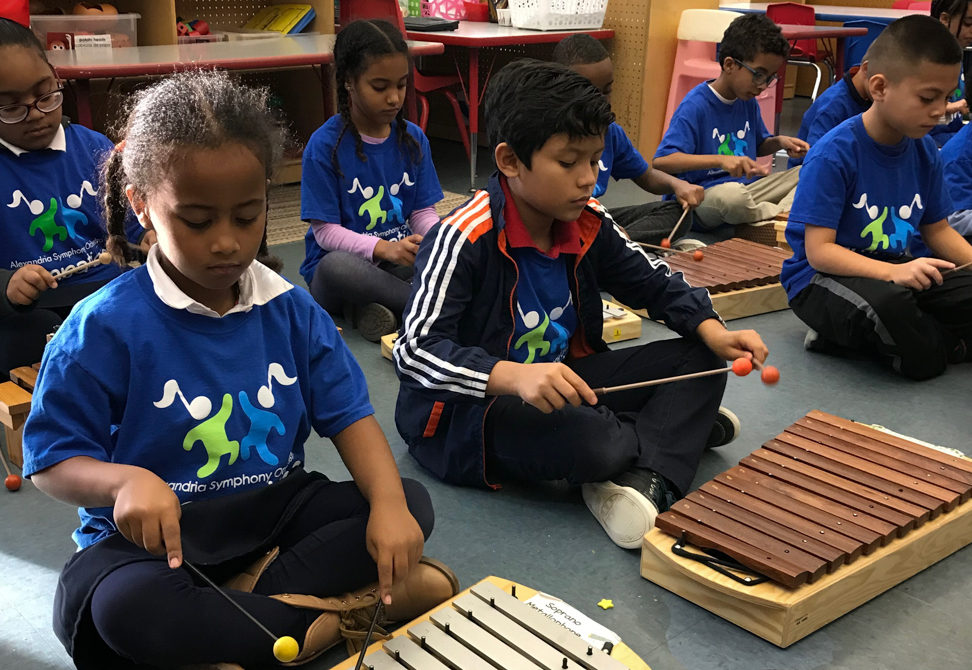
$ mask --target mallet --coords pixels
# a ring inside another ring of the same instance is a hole
[[[681,216],[677,222],[668,236],[662,240],[661,245],[663,248],[667,249],[671,248],[671,239],[677,231],[686,216],[690,210],[690,208],[686,206],[683,210],[683,212]]]
[[[93,260],[81,263],[74,267],[61,272],[54,276],[55,280],[59,280],[86,269],[103,264],[109,264],[112,259],[111,254],[105,251]]]
[[[614,392],[638,389],[674,382],[727,373],[731,371],[738,376],[747,376],[755,366],[762,371],[761,378],[766,385],[773,385],[779,381],[779,370],[772,366],[762,366],[754,361],[747,358],[739,358],[734,361],[731,367],[722,368],[659,379],[623,385],[593,389],[594,394],[598,396]]]

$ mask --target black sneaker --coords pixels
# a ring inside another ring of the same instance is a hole
[[[397,331],[397,319],[391,310],[377,303],[371,303],[356,309],[356,327],[363,338],[371,342],[379,342],[383,336]]]
[[[626,549],[636,549],[641,547],[644,535],[654,526],[654,521],[658,514],[669,509],[676,499],[672,486],[663,476],[647,468],[633,468],[610,481],[584,484],[582,490],[584,500],[589,509],[612,540],[619,546]]]
[[[732,412],[724,407],[720,407],[719,411],[707,442],[706,447],[708,449],[720,447],[730,443],[741,433],[741,426],[738,417]]]

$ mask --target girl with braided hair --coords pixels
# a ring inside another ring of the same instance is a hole
[[[302,218],[311,224],[305,239],[306,257],[299,270],[318,303],[331,313],[345,313],[366,339],[376,342],[384,335],[395,331],[409,296],[415,256],[423,236],[439,221],[433,206],[444,197],[432,161],[428,140],[420,128],[404,119],[403,107],[410,64],[407,45],[399,31],[387,21],[356,21],[341,29],[335,44],[335,62],[339,113],[314,133],[303,155]]]
[[[266,258],[267,189],[285,134],[267,108],[267,91],[239,86],[227,74],[195,72],[170,77],[135,94],[118,145],[105,166],[105,210],[110,234],[108,248],[123,263],[130,249],[120,235],[126,209],[133,209],[140,225],[158,236],[145,261],[78,305],[47,346],[24,439],[24,472],[42,492],[80,508],[81,525],[73,535],[79,550],[67,562],[59,580],[53,628],[80,670],[183,666],[264,667],[275,662],[272,644],[217,592],[184,567],[183,559],[231,591],[232,598],[268,629],[301,641],[297,664],[310,661],[346,636],[353,639],[383,599],[386,620],[409,620],[458,591],[453,573],[421,555],[434,521],[431,502],[421,483],[402,479],[370,403],[364,376],[330,318],[313,300],[260,261]],[[354,481],[335,482],[305,468],[305,441],[312,430],[333,441]]]
[[[972,46],[972,12],[970,12],[970,0],[935,0],[931,6],[931,16],[942,22],[956,38],[963,49]],[[969,113],[969,107],[966,97],[964,62],[956,88],[947,100],[946,112],[941,121],[929,134],[936,142],[940,148],[950,141],[963,126],[963,116]]]

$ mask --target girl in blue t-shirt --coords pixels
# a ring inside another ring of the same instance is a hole
[[[104,177],[110,252],[123,263],[130,251],[123,235],[126,210],[131,206],[141,226],[158,234],[145,263],[78,304],[48,345],[24,435],[25,475],[50,496],[80,507],[81,527],[73,534],[80,550],[69,559],[59,579],[54,628],[79,669],[118,667],[119,662],[168,667],[222,662],[261,667],[275,662],[273,642],[197,576],[195,569],[228,588],[232,598],[275,634],[301,640],[299,662],[310,660],[357,629],[352,620],[368,621],[382,598],[387,620],[409,619],[458,591],[453,573],[421,555],[434,520],[428,493],[416,482],[402,480],[369,400],[363,374],[328,316],[312,299],[257,260],[266,257],[267,189],[284,133],[268,112],[266,91],[243,88],[219,73],[184,73],[137,93],[119,145],[106,162]],[[312,428],[334,442],[354,481],[335,482],[304,470],[304,443]]]
[[[113,265],[97,265],[58,280],[59,274],[85,261],[95,260],[104,249],[104,230],[98,206],[98,165],[113,144],[105,136],[77,125],[62,126],[63,88],[47,61],[45,52],[32,31],[13,21],[0,18],[0,156],[0,288],[0,375],[5,376],[11,368],[38,363],[47,337],[77,302],[120,274],[121,269]]]
[[[427,138],[419,127],[404,119],[403,106],[409,69],[408,47],[398,29],[383,20],[353,22],[341,30],[334,45],[339,115],[332,117],[313,135],[303,155],[302,218],[311,224],[305,239],[306,257],[300,270],[316,301],[331,313],[346,313],[366,339],[377,342],[382,336],[395,331],[410,294],[415,255],[423,236],[439,221],[433,206],[443,198]]]

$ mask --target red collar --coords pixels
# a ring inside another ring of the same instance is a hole
[[[580,241],[580,230],[577,221],[563,222],[558,220],[552,225],[553,244],[548,252],[544,252],[538,248],[529,233],[518,211],[509,189],[505,178],[500,179],[505,199],[504,215],[505,221],[505,230],[507,241],[510,247],[517,248],[531,248],[555,260],[562,253],[578,255],[583,251]]]

